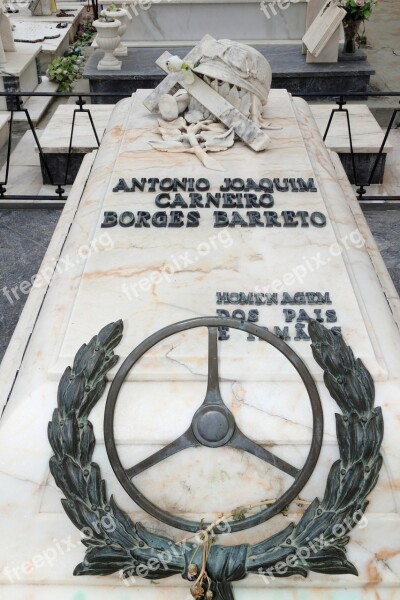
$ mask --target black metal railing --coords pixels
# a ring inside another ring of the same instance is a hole
[[[4,181],[0,181],[0,201],[2,207],[6,206],[12,208],[30,206],[35,206],[35,200],[37,206],[58,208],[62,207],[67,199],[65,190],[70,172],[71,158],[72,154],[76,119],[77,114],[87,114],[98,147],[100,143],[89,105],[84,98],[97,99],[104,97],[103,93],[57,93],[0,92],[0,97],[6,97],[10,99],[10,120]],[[335,122],[335,114],[344,113],[346,117],[352,173],[358,198],[361,204],[368,208],[400,208],[400,196],[376,196],[367,194],[368,189],[372,184],[375,175],[385,153],[385,147],[390,133],[394,126],[397,115],[400,111],[400,92],[348,92],[329,95],[309,92],[311,93],[292,94],[308,100],[326,99],[329,97],[336,102],[338,108],[332,109],[323,138],[325,141],[331,128]],[[23,100],[30,97],[76,98],[77,107],[73,113],[68,151],[66,155],[65,175],[56,181],[42,148],[28,109],[24,105]],[[368,176],[361,182],[357,167],[351,123],[351,114],[346,106],[349,99],[353,101],[359,99],[364,101],[370,97],[390,97],[399,98],[399,108],[393,108],[389,123],[384,133],[380,148],[374,160]],[[55,188],[53,195],[29,195],[7,194],[7,188],[9,181],[14,115],[17,111],[25,113],[28,126],[32,133],[39,153],[42,169],[51,185]],[[112,96],[119,99],[126,98],[127,94],[123,92],[113,92]]]
[[[381,209],[394,208],[400,208],[400,196],[380,195],[367,195],[367,188],[371,186],[375,175],[384,155],[385,148],[389,135],[392,130],[396,120],[397,115],[400,111],[400,106],[392,109],[392,113],[385,131],[381,145],[376,155],[369,173],[364,181],[360,180],[358,171],[356,166],[355,153],[353,145],[353,137],[351,125],[351,116],[349,110],[345,107],[348,99],[355,100],[364,100],[371,97],[389,97],[400,98],[400,92],[361,92],[357,93],[351,92],[335,95],[335,100],[338,108],[331,111],[323,138],[325,142],[331,127],[334,122],[334,117],[336,113],[341,113],[346,115],[347,129],[351,161],[353,178],[359,203],[367,208],[377,208]],[[306,93],[299,95],[305,99],[317,99],[322,97],[321,93]]]
[[[98,148],[101,144],[90,109],[91,105],[86,102],[85,98],[103,97],[102,93],[86,93],[82,94],[70,93],[46,93],[42,92],[34,93],[21,92],[17,93],[0,92],[0,97],[4,96],[11,99],[9,130],[7,146],[7,151],[4,174],[4,180],[0,182],[0,201],[2,201],[2,207],[6,206],[12,208],[34,207],[36,202],[36,206],[41,208],[45,207],[62,208],[67,200],[65,189],[69,177],[76,119],[77,114],[87,114]],[[65,173],[60,182],[56,180],[41,145],[28,109],[24,105],[24,99],[32,97],[75,98],[77,107],[73,112],[68,150],[66,154],[66,162]],[[7,194],[11,164],[12,143],[13,135],[14,116],[17,112],[25,114],[27,121],[28,127],[32,134],[39,154],[42,169],[46,174],[48,182],[55,188],[54,194],[50,195],[37,194],[33,195]],[[116,93],[112,95],[122,100],[127,97],[126,93]]]

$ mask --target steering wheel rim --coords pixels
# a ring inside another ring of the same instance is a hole
[[[305,385],[312,408],[313,432],[309,453],[302,469],[299,469],[293,483],[275,503],[267,506],[258,512],[241,520],[230,522],[230,532],[235,532],[259,525],[279,513],[296,497],[306,484],[314,470],[321,450],[323,433],[323,414],[319,394],[314,380],[304,362],[284,341],[265,329],[255,324],[230,318],[210,317],[199,317],[178,322],[161,329],[144,340],[128,355],[117,372],[111,385],[106,402],[104,422],[104,439],[109,460],[115,474],[121,485],[138,506],[157,519],[173,527],[194,533],[209,524],[184,519],[162,509],[147,498],[134,484],[129,477],[119,458],[114,437],[114,415],[120,389],[130,371],[141,357],[156,344],[173,335],[180,332],[201,327],[213,328],[226,327],[242,331],[253,335],[270,344],[285,356],[294,367]],[[215,533],[223,533],[223,530],[216,527]],[[191,443],[182,447],[183,449],[195,444]],[[177,439],[184,439],[185,433]]]

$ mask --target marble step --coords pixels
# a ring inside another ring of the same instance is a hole
[[[30,96],[24,103],[24,108],[29,109],[29,114],[34,125],[38,124],[53,100],[53,97],[49,96],[39,96],[41,97]],[[47,77],[43,77],[41,82],[34,91],[36,93],[45,93],[47,92],[52,93],[57,92],[58,87],[57,83],[50,81]],[[26,115],[21,112],[14,114],[14,120],[17,122],[27,122]]]
[[[68,160],[68,153],[74,112],[77,108],[76,104],[65,103],[58,106],[50,120],[44,129],[41,139],[41,147],[54,181],[64,181],[68,162],[68,174],[67,183],[72,185],[78,172],[85,154],[99,147],[87,112],[75,113],[75,123],[73,135],[72,154]],[[99,141],[101,140],[114,107],[113,103],[108,105],[88,104],[83,108],[90,111]],[[47,171],[42,163],[43,183],[48,185],[50,183]]]
[[[43,183],[39,155],[36,149],[36,144],[31,131],[27,130],[24,134],[19,142],[11,154],[8,183],[6,186],[6,195],[12,195],[55,196],[55,186],[44,186]],[[31,206],[37,206],[45,207],[53,201],[33,199]],[[26,200],[12,200],[14,208],[18,206],[26,208],[30,206]],[[0,200],[0,209],[10,207],[10,200]],[[4,181],[5,175],[5,165],[0,172],[0,181]],[[72,186],[63,186],[67,196]],[[35,130],[40,141],[43,131]]]
[[[333,117],[325,143],[328,148],[338,153],[351,183],[365,183],[368,179],[381,147],[384,137],[384,133],[367,105],[358,103],[347,103],[345,107],[349,113],[357,180],[354,176],[352,160],[350,152],[350,140],[346,112],[335,112]],[[312,112],[322,136],[324,135],[333,110],[339,109],[336,104],[317,103],[310,106]],[[383,184],[384,175],[387,156],[391,153],[393,147],[389,139],[385,145],[382,157],[374,175],[372,184]]]
[[[394,129],[389,136],[389,141],[392,146],[392,151],[388,154],[383,182],[383,185],[371,185],[367,190],[367,196],[400,197],[400,129]],[[391,200],[382,205],[382,201],[378,201],[369,203],[368,209],[376,209],[385,208],[400,209],[400,201],[395,201]],[[353,186],[355,190],[357,188]]]

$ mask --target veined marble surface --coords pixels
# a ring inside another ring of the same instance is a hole
[[[133,281],[166,260],[168,252],[185,252],[222,230],[212,229],[204,208],[199,229],[177,229],[171,236],[168,229],[100,228],[103,211],[145,208],[154,213],[154,194],[111,192],[119,177],[184,176],[207,177],[214,186],[222,174],[204,170],[193,157],[164,155],[148,148],[156,118],[140,108],[141,95],[120,102],[113,113],[70,230],[67,225],[76,208],[69,203],[55,234],[60,243],[67,237],[52,281],[40,310],[29,299],[23,317],[27,329],[36,322],[14,384],[0,426],[0,526],[3,538],[0,559],[1,594],[12,600],[123,599],[129,597],[155,600],[188,599],[188,586],[178,576],[155,585],[137,578],[128,590],[117,576],[73,578],[72,571],[85,552],[78,533],[60,507],[60,495],[49,473],[48,462],[51,453],[46,434],[47,424],[56,405],[56,390],[61,369],[70,362],[77,349],[111,319],[123,317],[126,334],[116,353],[123,356],[158,327],[195,314],[214,314],[216,286],[229,292],[242,281],[240,291],[279,276],[300,254],[320,252],[326,259],[329,245],[342,239],[343,253],[305,277],[301,290],[329,292],[347,341],[370,368],[376,383],[376,404],[382,406],[385,420],[384,461],[379,481],[370,498],[366,526],[352,532],[348,558],[358,567],[360,577],[313,574],[306,580],[298,577],[267,582],[254,575],[235,585],[235,600],[262,599],[268,592],[280,600],[361,598],[397,599],[400,580],[399,459],[398,429],[399,411],[400,335],[365,246],[344,243],[358,227],[310,111],[304,101],[291,99],[284,91],[271,91],[269,118],[283,128],[271,132],[272,148],[258,156],[239,144],[218,157],[231,177],[292,176],[315,178],[318,193],[275,194],[275,210],[320,210],[329,218],[326,228],[271,231],[264,228],[228,228],[233,244],[220,248],[178,272],[172,280],[153,285],[144,298],[129,299],[120,287],[123,281]],[[125,466],[131,466],[183,432],[205,394],[205,337],[201,333],[193,338],[188,335],[155,353],[122,388],[116,410],[116,435]],[[259,342],[220,342],[221,393],[245,433],[300,467],[310,443],[310,407],[303,387],[295,376]],[[243,503],[277,495],[287,486],[287,478],[253,457],[226,448],[214,449],[198,448],[180,454],[139,476],[139,488],[162,507],[193,518],[210,517]],[[338,409],[324,387],[320,371],[311,357],[308,342],[290,342],[314,374],[323,405],[325,426],[323,450],[316,468],[300,497],[307,502],[324,494],[327,472],[338,455],[334,417]],[[160,532],[182,539],[186,535],[160,524],[137,508],[121,489],[106,458],[101,428],[106,394],[90,415],[98,442],[95,454],[110,492],[133,517]],[[256,528],[221,539],[222,543],[254,542],[270,535],[301,515],[305,506],[296,498],[286,516],[282,514]],[[14,375],[6,354],[7,372],[0,370],[0,390],[8,390]],[[61,248],[53,246],[45,264],[54,266]],[[268,324],[265,318],[274,307],[260,307],[260,324]],[[200,369],[196,378],[183,364]],[[388,276],[381,268],[378,276],[383,280]],[[235,348],[242,352],[237,362]],[[365,228],[366,244],[371,243]]]
[[[298,310],[303,307],[312,317],[314,309],[320,309],[326,322],[326,310],[335,309],[339,325],[357,354],[362,358],[375,377],[386,379],[387,369],[377,341],[367,330],[359,301],[346,265],[346,248],[358,250],[350,240],[351,230],[347,231],[341,243],[327,209],[326,199],[319,184],[315,193],[275,192],[273,210],[279,213],[292,209],[324,213],[328,219],[325,227],[268,228],[236,227],[213,228],[215,208],[199,208],[201,218],[199,228],[178,228],[172,237],[170,228],[101,227],[105,211],[160,211],[154,203],[158,192],[134,193],[112,192],[120,178],[145,177],[206,177],[210,182],[210,192],[216,193],[226,177],[259,180],[263,177],[301,177],[306,180],[315,176],[289,96],[284,90],[272,90],[265,116],[283,129],[269,131],[271,143],[267,152],[256,154],[243,144],[237,143],[229,151],[213,154],[224,171],[205,170],[196,157],[185,154],[156,153],[148,142],[157,140],[157,117],[142,106],[139,93],[133,101],[120,143],[118,157],[106,180],[104,169],[99,170],[100,180],[94,175],[86,196],[98,205],[97,222],[93,222],[92,207],[83,210],[79,228],[73,229],[65,255],[79,253],[84,229],[94,240],[107,239],[107,244],[73,266],[72,276],[67,279],[61,271],[55,278],[64,298],[69,295],[68,309],[59,323],[59,346],[51,372],[58,378],[73,358],[77,343],[82,343],[104,324],[122,318],[128,327],[119,349],[121,356],[125,356],[142,340],[160,328],[186,318],[215,315],[217,310],[259,309],[259,324],[269,327],[288,325],[293,346],[299,349],[314,375],[320,376],[308,343],[293,341]],[[206,340],[200,329],[160,342],[131,372],[130,377],[146,379],[196,379],[206,373]],[[251,380],[280,379],[282,371],[292,380],[299,379],[292,367],[272,348],[259,342],[248,342],[243,349],[241,333],[231,331],[231,343],[221,342],[221,376],[230,378],[238,376]],[[217,292],[240,292],[277,292],[280,303],[283,291],[292,294],[301,291],[330,293],[332,305],[292,305],[250,306],[217,304]],[[291,323],[285,323],[284,309],[294,309],[297,315]],[[101,284],[102,294],[93,294],[94,286]],[[81,308],[90,305],[91,320]],[[353,237],[357,246],[359,239],[355,229]],[[238,210],[246,217],[246,209]],[[135,261],[130,257],[134,249]]]
[[[156,45],[160,43],[171,45],[183,43],[194,44],[207,33],[216,38],[233,39],[241,41],[245,40],[252,44],[264,44],[267,40],[300,41],[306,31],[306,18],[307,4],[306,0],[292,0],[280,3],[269,0],[261,4],[259,0],[241,2],[237,0],[199,1],[165,1],[148,4],[143,3],[144,9],[139,5],[132,4],[131,15],[123,40],[130,45]]]

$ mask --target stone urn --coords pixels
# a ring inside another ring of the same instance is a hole
[[[104,57],[99,62],[97,66],[97,70],[120,70],[122,63],[115,57],[113,53],[120,43],[120,37],[118,33],[121,23],[119,20],[105,18],[101,18],[94,21],[93,24],[97,31],[96,41],[99,48],[105,51]]]
[[[345,38],[343,51],[347,54],[356,54],[358,47],[356,41],[360,26],[363,20],[361,19],[354,19],[348,16],[347,15],[343,21],[344,35]]]
[[[121,22],[119,29],[118,34],[121,39],[126,30],[127,26],[128,13],[126,9],[120,8],[113,9],[109,7],[104,9],[101,14],[106,17],[116,19]],[[119,44],[114,51],[114,56],[127,56],[128,51],[127,47],[123,45],[120,40]]]

